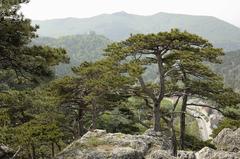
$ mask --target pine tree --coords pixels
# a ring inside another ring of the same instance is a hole
[[[167,93],[166,87],[169,74],[172,70],[172,68],[168,66],[171,61],[172,67],[177,64],[178,60],[170,61],[169,63],[169,55],[175,52],[182,52],[180,53],[189,52],[194,53],[203,58],[209,58],[209,60],[213,59],[218,56],[222,54],[222,49],[216,49],[206,40],[194,34],[191,34],[187,32],[181,32],[176,29],[174,29],[169,32],[161,32],[157,34],[149,34],[147,35],[139,34],[132,36],[128,39],[122,42],[113,44],[109,46],[106,50],[106,56],[113,57],[117,60],[124,66],[125,64],[128,75],[135,78],[138,82],[142,89],[142,92],[151,99],[154,104],[153,108],[154,124],[154,131],[160,131],[161,107],[161,103],[168,92]],[[156,66],[158,71],[157,76],[158,86],[153,87],[151,86],[156,85],[154,80],[147,83],[144,80],[143,76],[149,66]],[[212,55],[208,57],[207,54]]]
[[[38,92],[27,90],[28,88],[32,89],[42,82],[51,79],[54,75],[54,67],[59,64],[68,62],[69,60],[64,49],[51,48],[46,46],[30,46],[30,41],[38,35],[34,34],[39,26],[31,26],[31,21],[25,18],[20,12],[20,4],[29,2],[26,0],[21,1],[9,0],[3,0],[0,5],[0,76],[1,80],[0,83],[1,87],[0,98],[0,122],[0,142],[8,144],[17,150],[18,147],[23,158],[35,158],[39,155],[40,147],[46,144],[55,144],[60,140],[62,136],[57,123],[53,119],[47,118],[50,112],[45,106],[55,105],[49,100],[42,99],[39,104],[39,99],[46,97],[46,96]],[[36,143],[39,143],[38,148],[36,147]],[[52,156],[55,154],[52,150]],[[57,118],[56,115],[51,115]]]
[[[1,21],[0,26],[0,70],[13,70],[18,78],[23,78],[33,82],[39,81],[39,77],[46,77],[52,75],[53,71],[52,65],[53,66],[57,65],[62,62],[68,62],[69,59],[66,56],[66,51],[63,49],[56,49],[48,47],[36,46],[29,46],[29,44],[33,38],[38,37],[35,33],[39,26],[31,26],[31,20],[27,19],[21,14],[19,10],[22,3],[26,3],[29,1],[19,1],[9,0],[7,1],[1,1],[2,3],[0,9],[0,17]]]

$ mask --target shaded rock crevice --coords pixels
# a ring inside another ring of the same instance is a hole
[[[12,158],[13,155],[14,157],[14,151],[10,148],[3,144],[0,144],[0,159],[8,159]]]

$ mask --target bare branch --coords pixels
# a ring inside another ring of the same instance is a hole
[[[15,159],[20,151],[21,151],[21,147],[20,145],[18,149],[11,159]]]
[[[147,88],[145,83],[142,77],[140,77],[142,76],[138,77],[138,80],[144,92],[154,101],[156,101],[155,95],[151,92],[154,92],[150,90],[152,89]]]
[[[176,101],[173,106],[173,113],[175,111],[181,97],[182,96],[178,96],[177,100]]]
[[[145,127],[145,128],[149,129],[151,127],[149,126],[141,121],[142,120],[138,120],[138,124],[139,123]]]
[[[171,74],[171,72],[176,70],[176,68],[171,68],[171,69],[166,72],[165,72],[164,76],[166,77],[170,72]]]
[[[149,102],[147,98],[144,99],[144,100],[146,104],[147,107],[151,109],[153,109],[153,108],[149,103]]]
[[[191,106],[202,107],[210,108],[218,111],[224,115],[224,112],[218,108],[214,107],[204,104],[188,103],[187,106]]]

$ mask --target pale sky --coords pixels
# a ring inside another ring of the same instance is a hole
[[[129,13],[141,15],[151,15],[160,12],[176,13],[198,15],[203,15],[214,16],[221,19],[240,27],[240,0],[32,0],[29,4],[23,6],[22,10],[26,17],[36,20],[40,20],[60,18],[74,17],[79,18],[84,18],[93,16],[105,13],[112,13],[122,11]]]

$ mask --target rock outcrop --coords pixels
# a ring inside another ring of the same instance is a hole
[[[56,159],[240,159],[239,144],[240,137],[239,135],[240,129],[233,131],[229,129],[225,129],[212,141],[216,144],[217,150],[206,147],[201,150],[197,152],[185,151],[179,151],[177,157],[171,156],[171,141],[168,133],[162,133],[156,132],[152,130],[148,130],[142,135],[130,135],[119,133],[107,133],[103,130],[97,130],[90,132],[86,134],[80,139],[74,142],[70,145],[57,156]]]
[[[234,131],[228,128],[224,129],[218,134],[216,138],[213,139],[213,142],[216,146],[218,150],[226,151],[231,152],[240,152],[240,128],[238,128],[238,129]]]
[[[240,159],[240,127],[238,130],[234,131],[228,128],[225,129],[224,129],[213,139],[213,143],[217,149],[217,150],[212,149],[207,147],[203,148],[203,149],[196,153],[196,158],[199,159]]]
[[[188,113],[189,113],[194,116],[197,117],[196,120],[198,124],[199,130],[202,140],[206,141],[210,139],[212,139],[212,137],[211,137],[213,129],[216,128],[219,122],[223,117],[223,115],[219,112],[216,110],[214,110],[209,108],[203,107],[190,106],[192,105],[188,106]],[[205,105],[210,105],[204,101],[203,101],[199,99],[191,99],[189,102],[189,103],[193,103]]]
[[[80,139],[74,142],[69,146],[61,153],[57,157],[57,159],[161,159],[168,159],[175,158],[170,155],[171,146],[171,142],[169,137],[165,134],[161,133],[157,133],[152,130],[148,130],[142,135],[130,135],[119,133],[111,134],[113,133],[107,133],[103,130],[96,130],[86,134]]]
[[[206,147],[204,148],[195,154],[196,155],[196,159],[240,159],[240,154],[238,153],[229,152],[225,151],[216,150]]]

